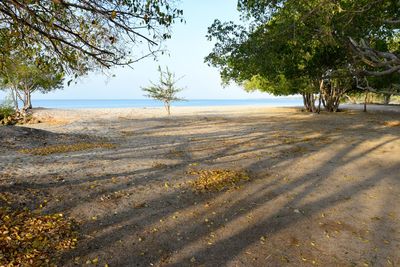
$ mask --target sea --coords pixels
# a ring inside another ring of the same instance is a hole
[[[163,107],[163,103],[159,101],[148,99],[111,100],[46,100],[32,99],[32,104],[34,108],[48,108],[71,109],[98,108],[144,108]],[[302,106],[302,98],[281,98],[253,99],[195,99],[183,101],[173,102],[171,106],[182,107],[190,107],[235,106],[260,106],[275,107]]]

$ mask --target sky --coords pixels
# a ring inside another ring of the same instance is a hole
[[[138,62],[131,68],[115,68],[110,71],[116,76],[111,77],[104,74],[92,73],[86,77],[78,79],[76,83],[69,86],[65,85],[64,89],[52,92],[44,95],[36,93],[32,96],[36,99],[144,99],[144,94],[141,88],[149,85],[149,81],[157,81],[159,76],[157,71],[158,65],[162,67],[168,66],[171,71],[175,73],[177,77],[184,76],[178,85],[186,89],[180,93],[180,96],[189,99],[245,99],[266,98],[271,97],[267,94],[258,92],[248,93],[238,86],[233,84],[224,88],[221,84],[218,69],[210,67],[204,62],[204,58],[212,51],[213,43],[208,41],[205,36],[208,28],[217,17],[222,21],[239,21],[239,13],[236,9],[236,0],[183,0],[179,6],[184,12],[185,24],[179,23],[174,24],[172,30],[172,38],[164,43],[170,55],[160,55],[157,62],[150,58]],[[0,92],[0,98],[4,98],[4,93]]]

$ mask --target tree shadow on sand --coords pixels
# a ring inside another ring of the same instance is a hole
[[[45,164],[54,165],[51,157],[35,158],[44,166],[42,172],[19,177],[16,185],[0,185],[0,190],[22,194],[30,189],[46,192],[49,198],[58,196],[61,200],[50,202],[45,212],[63,212],[81,220],[82,237],[76,249],[63,255],[62,265],[68,266],[98,258],[100,263],[112,266],[147,266],[151,265],[182,266],[274,266],[286,264],[293,265],[363,265],[400,264],[397,252],[400,245],[399,230],[399,215],[392,203],[398,203],[400,195],[400,163],[393,155],[399,148],[400,137],[397,129],[382,126],[377,119],[391,118],[392,114],[378,114],[365,122],[364,113],[312,116],[296,113],[296,119],[264,116],[244,117],[212,117],[184,116],[171,120],[147,120],[128,119],[113,124],[117,137],[113,141],[119,145],[116,149],[108,150],[85,151],[58,158],[58,162],[64,169],[46,172]],[[186,171],[195,169],[224,168],[249,170],[253,179],[234,190],[196,194],[185,183],[192,178]],[[62,177],[60,181],[50,180],[53,176]],[[131,125],[133,130],[126,132]]]

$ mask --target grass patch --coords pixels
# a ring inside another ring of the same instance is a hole
[[[212,170],[195,170],[187,172],[192,175],[196,175],[198,179],[192,180],[194,181],[189,182],[194,191],[198,192],[217,191],[221,191],[227,189],[237,188],[239,183],[250,180],[249,174],[245,171],[237,171],[226,169],[216,169]]]
[[[58,257],[60,252],[75,248],[77,241],[77,233],[73,229],[73,223],[64,218],[62,214],[40,215],[26,210],[22,211],[13,211],[9,208],[0,208],[0,266],[51,266]]]
[[[109,143],[76,143],[76,144],[54,145],[28,149],[22,149],[18,151],[21,153],[28,154],[45,156],[46,155],[58,153],[63,153],[79,151],[92,149],[99,148],[104,148],[111,149],[117,147],[113,144]]]

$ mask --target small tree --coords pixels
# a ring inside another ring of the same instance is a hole
[[[0,72],[0,87],[3,89],[10,89],[16,110],[18,110],[18,99],[22,101],[24,106],[22,110],[27,110],[32,108],[31,98],[31,94],[37,91],[45,93],[55,90],[63,88],[64,74],[56,65],[48,63],[44,63],[39,66],[34,63],[29,61],[29,59],[23,59],[16,57],[12,58],[9,58],[3,62],[1,71]]]
[[[173,101],[182,101],[185,99],[177,97],[177,94],[184,89],[176,87],[177,82],[183,77],[177,79],[173,73],[169,71],[168,66],[164,72],[159,65],[158,70],[160,74],[159,84],[156,84],[150,81],[151,86],[147,87],[143,87],[142,90],[146,92],[146,97],[152,98],[163,102],[168,115],[170,115],[170,106]]]

